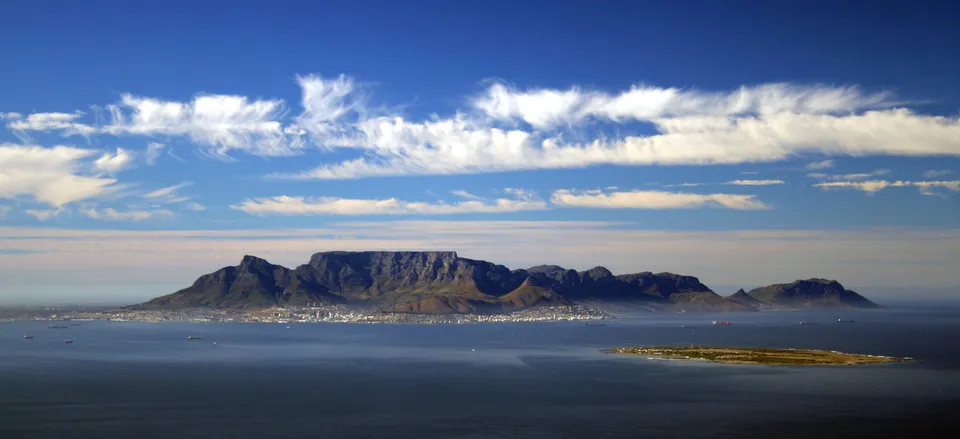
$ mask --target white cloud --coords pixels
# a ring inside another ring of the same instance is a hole
[[[342,75],[336,78],[323,78],[315,75],[297,76],[296,81],[301,86],[302,95],[301,102],[302,112],[296,119],[296,123],[285,128],[285,132],[295,137],[294,144],[300,144],[302,135],[309,134],[321,146],[327,146],[323,143],[333,136],[340,136],[345,127],[341,120],[351,112],[362,112],[362,98],[356,94],[355,82],[352,78]]]
[[[76,121],[84,115],[80,111],[72,113],[37,113],[31,114],[24,118],[17,113],[8,113],[5,118],[11,120],[7,125],[8,128],[24,137],[28,131],[59,131],[65,136],[79,135],[84,136],[89,136],[96,133],[96,128]],[[9,117],[13,115],[18,117]]]
[[[167,203],[174,203],[187,201],[192,198],[188,196],[182,196],[178,194],[178,190],[192,185],[192,182],[181,182],[181,183],[155,190],[143,195],[144,198],[150,199],[158,202]]]
[[[926,195],[932,195],[935,188],[943,188],[955,192],[960,192],[960,180],[955,180],[953,181],[922,181],[908,182],[910,186],[919,188],[920,192]]]
[[[133,156],[122,148],[117,148],[115,154],[106,153],[94,162],[95,169],[112,175],[129,168],[133,165]]]
[[[153,98],[123,94],[119,103],[106,106],[111,120],[107,125],[94,126],[78,122],[84,113],[33,113],[24,118],[14,119],[6,125],[22,137],[31,131],[59,131],[63,136],[79,135],[88,136],[96,134],[159,136],[185,136],[197,144],[206,147],[211,155],[225,157],[231,150],[242,150],[253,154],[267,156],[280,156],[294,154],[297,149],[288,139],[280,121],[285,113],[283,100],[251,100],[244,96],[224,95],[200,95],[187,102],[169,101]]]
[[[388,215],[421,214],[437,215],[471,213],[500,213],[547,209],[545,202],[529,192],[515,190],[510,192],[515,198],[500,198],[490,201],[472,200],[449,203],[440,202],[434,203],[401,201],[394,198],[386,199],[349,199],[329,197],[308,198],[302,197],[280,196],[265,198],[250,199],[230,207],[253,215]]]
[[[824,161],[811,162],[805,166],[806,169],[815,170],[820,170],[832,168],[835,164],[833,160],[822,160]]]
[[[746,180],[742,179],[740,180],[735,180],[724,183],[730,185],[749,186],[758,186],[777,185],[784,184],[784,180]]]
[[[523,92],[511,89],[502,84],[494,84],[487,90],[486,94],[475,99],[472,104],[489,116],[496,119],[506,119],[519,118],[536,127],[544,127],[558,123],[572,123],[584,116],[578,114],[577,107],[583,105],[585,97],[577,88],[563,91],[557,90],[536,90]]]
[[[59,208],[57,209],[28,209],[24,211],[26,213],[30,215],[35,217],[38,221],[46,221],[60,214],[63,210],[63,208]]]
[[[97,175],[87,175],[84,170],[94,168],[94,163],[89,163],[89,159],[98,152],[66,146],[58,146],[50,148],[27,145],[0,144],[0,197],[30,196],[37,201],[55,207],[60,207],[71,202],[98,197],[115,191],[119,188],[114,178]]]
[[[598,190],[577,191],[573,190],[557,190],[552,194],[551,201],[554,205],[568,207],[605,208],[658,209],[684,209],[706,207],[719,207],[742,210],[750,210],[769,209],[767,205],[756,199],[756,195],[718,194],[699,194],[661,191],[649,191],[609,192]]]
[[[121,211],[111,208],[107,208],[100,210],[92,208],[80,209],[80,213],[93,219],[102,220],[135,221],[140,221],[160,217],[171,217],[173,213],[167,210],[135,210]]]
[[[489,117],[501,120],[520,119],[538,129],[548,128],[554,125],[577,123],[588,117],[598,117],[618,121],[626,119],[650,121],[671,117],[698,116],[732,116],[785,113],[828,114],[889,107],[895,104],[890,93],[865,94],[856,87],[835,87],[820,85],[805,86],[779,83],[740,88],[731,92],[708,92],[639,85],[616,95],[599,92],[585,92],[576,87],[565,90],[537,89],[522,91],[499,83],[493,85],[482,95],[473,100],[473,105]]]
[[[948,175],[952,173],[952,171],[951,170],[947,170],[943,169],[945,170],[929,170],[925,172],[924,172],[923,176],[926,178],[937,178],[939,177]]]
[[[318,168],[283,176],[310,179],[346,179],[392,175],[434,175],[584,167],[599,165],[699,165],[773,162],[802,156],[960,156],[960,119],[913,113],[888,92],[868,93],[854,87],[834,87],[822,85],[763,84],[724,91],[704,91],[639,85],[615,94],[579,88],[522,90],[496,83],[471,101],[471,108],[448,116],[434,115],[424,120],[409,120],[396,111],[380,110],[372,116],[354,79],[343,75],[331,79],[309,75],[296,77],[302,92],[300,114],[287,119],[283,100],[262,100],[233,95],[202,95],[183,102],[123,94],[119,104],[108,106],[110,123],[91,129],[77,127],[79,114],[39,113],[11,121],[30,129],[123,135],[185,136],[214,156],[225,157],[235,150],[268,157],[300,153],[308,144],[326,149],[355,148],[363,157],[337,163],[321,163]],[[564,136],[564,126],[577,129],[595,118],[618,124],[614,132],[630,134],[632,121],[651,122],[657,134],[617,136],[590,135]],[[826,159],[809,166],[820,170],[833,165]]]
[[[539,138],[540,134],[518,130],[503,130],[484,126],[463,117],[417,123],[398,118],[374,118],[359,125],[360,135],[332,143],[362,148],[367,157],[319,167],[293,176],[306,179],[345,179],[393,175],[434,175],[491,172],[529,169],[576,168],[604,164],[629,165],[696,165],[749,163],[778,161],[805,154],[862,155],[875,154],[915,156],[960,154],[960,120],[914,114],[906,110],[898,109],[849,115],[777,113],[763,116],[722,119],[701,117],[665,119],[655,122],[661,134],[646,136],[630,136],[614,140],[600,139],[584,144],[566,144],[558,137]]]
[[[739,173],[742,175],[754,175],[758,174],[758,172],[752,171],[744,171]]]
[[[454,190],[449,192],[452,192],[450,193],[457,196],[461,198],[476,200],[483,200],[483,198],[475,195],[463,190]]]
[[[0,206],[0,219],[5,219],[7,215],[12,208],[9,206]]]
[[[664,185],[664,187],[695,187],[707,185],[707,183],[681,183],[679,184],[672,184]]]
[[[145,160],[148,165],[154,165],[165,147],[165,145],[161,143],[156,142],[152,142],[147,145],[147,150],[145,154]]]
[[[193,202],[185,204],[185,208],[192,211],[202,211],[206,210],[206,207],[199,203]]]
[[[886,169],[878,169],[873,171],[865,173],[837,174],[813,173],[806,174],[809,177],[824,180],[832,180],[836,181],[841,180],[865,180],[870,178],[889,174],[890,171]]]
[[[854,189],[863,191],[869,193],[875,193],[889,187],[918,187],[922,193],[929,195],[933,193],[933,189],[938,188],[942,188],[955,192],[960,191],[960,180],[952,181],[899,181],[871,180],[869,181],[848,181],[826,182],[815,184],[814,187],[818,187],[825,190],[830,189]]]
[[[0,112],[0,119],[13,120],[21,119],[23,117],[22,114],[15,112],[8,112],[4,113]]]
[[[523,200],[540,200],[536,192],[520,188],[504,188],[503,191],[505,193],[513,196],[518,199]]]
[[[245,96],[225,95],[200,95],[188,102],[166,101],[158,99],[124,94],[117,105],[109,106],[113,122],[102,129],[105,133],[118,134],[185,136],[197,144],[209,147],[212,154],[225,157],[230,150],[243,150],[257,155],[272,156],[290,155],[294,152],[286,138],[279,120],[284,115],[284,104],[282,100],[250,100]]]

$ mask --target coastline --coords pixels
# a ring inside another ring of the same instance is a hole
[[[285,324],[349,323],[358,324],[466,324],[577,321],[590,322],[618,319],[615,315],[580,305],[529,308],[509,313],[497,314],[428,314],[385,312],[377,310],[352,309],[343,306],[288,308],[272,308],[253,310],[225,310],[196,308],[180,310],[117,310],[56,312],[45,315],[4,319],[0,321],[66,321],[162,322],[219,323],[262,323]]]
[[[606,353],[642,356],[654,360],[698,361],[728,364],[742,364],[776,366],[853,366],[871,364],[884,364],[909,362],[915,359],[908,357],[897,357],[867,354],[846,353],[832,350],[798,349],[788,348],[760,348],[701,346],[658,346],[650,347],[610,348],[602,351]]]

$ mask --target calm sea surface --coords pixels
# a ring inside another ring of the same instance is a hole
[[[0,323],[0,438],[490,438],[513,437],[536,438],[889,437],[956,433],[960,405],[960,308],[939,307],[855,312],[790,312],[711,315],[677,314],[663,316],[640,314],[596,328],[574,323],[455,325],[237,324],[84,322],[66,329],[47,329],[48,322]],[[678,344],[814,348],[918,358],[915,363],[850,367],[773,367],[662,361],[600,353],[600,349],[617,346]],[[709,325],[713,318],[733,321],[729,328]],[[798,325],[801,320],[818,320],[820,325]],[[852,324],[833,323],[838,318],[857,320]]]

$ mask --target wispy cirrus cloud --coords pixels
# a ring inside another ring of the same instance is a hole
[[[821,85],[804,86],[780,83],[745,86],[729,92],[709,92],[690,89],[666,88],[638,85],[617,94],[595,91],[585,91],[577,86],[565,90],[547,89],[520,90],[501,83],[490,85],[486,92],[472,100],[473,106],[492,118],[503,120],[518,119],[538,129],[548,128],[557,124],[574,124],[591,117],[620,121],[625,120],[653,121],[671,117],[710,116],[728,117],[746,115],[783,113],[787,112],[809,114],[847,113],[861,110],[891,107],[897,104],[888,92],[868,94],[855,87],[837,87]]]
[[[0,144],[0,197],[12,198],[22,196],[27,196],[38,202],[57,208],[75,201],[90,199],[114,192],[120,188],[115,178],[105,176],[97,169],[106,166],[116,171],[118,164],[124,164],[125,160],[118,149],[117,155],[106,155],[95,161],[91,159],[98,154],[98,150],[84,149],[68,146],[59,146],[48,148],[31,145]]]
[[[649,136],[628,136],[617,139],[600,138],[588,143],[566,143],[559,137],[543,137],[542,133],[491,128],[463,118],[422,122],[409,122],[401,118],[379,118],[360,124],[360,134],[339,144],[358,145],[367,155],[362,158],[326,165],[288,176],[304,179],[348,179],[380,176],[457,174],[538,169],[577,168],[605,164],[630,165],[706,165],[781,161],[802,154],[828,152],[837,155],[883,154],[890,155],[960,155],[960,123],[952,119],[916,115],[904,109],[885,111],[873,111],[856,115],[805,114],[785,113],[731,119],[702,117],[664,119],[654,123],[661,133]]]
[[[165,145],[161,143],[156,142],[152,142],[148,144],[147,149],[145,153],[145,160],[148,165],[154,165],[164,149]]]
[[[222,157],[232,150],[245,150],[257,155],[280,156],[292,154],[291,147],[284,134],[280,120],[285,110],[283,100],[251,100],[244,96],[228,95],[200,95],[187,102],[170,101],[124,94],[119,103],[106,107],[111,116],[111,124],[101,127],[100,131],[116,135],[130,134],[139,135],[185,136],[197,144],[210,147],[210,151],[213,155]]]
[[[84,116],[83,112],[77,111],[70,113],[55,112],[43,113],[34,113],[24,117],[18,113],[6,113],[4,119],[10,120],[6,126],[25,142],[30,141],[29,133],[35,131],[58,131],[65,136],[71,136],[75,135],[88,136],[95,134],[97,130],[91,126],[77,121]]]
[[[780,185],[786,183],[782,180],[761,180],[742,179],[738,180],[734,180],[723,183],[728,185],[749,186],[759,186]]]
[[[280,121],[286,113],[283,100],[251,100],[244,96],[228,95],[200,95],[187,102],[173,101],[123,94],[120,101],[105,107],[110,122],[104,124],[90,124],[79,121],[85,113],[36,113],[9,121],[8,128],[26,138],[30,132],[58,132],[65,136],[81,135],[88,136],[99,134],[152,136],[182,136],[206,148],[211,155],[223,158],[232,150],[243,150],[255,155],[272,156],[290,155],[297,149],[289,140]]]
[[[205,206],[199,203],[195,202],[190,202],[185,205],[185,208],[192,211],[197,212],[206,210]]]
[[[188,201],[193,197],[181,195],[177,192],[184,188],[191,186],[193,182],[182,182],[178,184],[154,190],[143,195],[143,197],[155,202],[166,203],[176,203]]]
[[[132,210],[120,211],[113,208],[96,209],[96,208],[79,209],[80,213],[92,219],[101,220],[132,221],[141,221],[154,218],[163,217],[173,217],[172,212],[163,209],[151,210]]]
[[[846,181],[826,182],[815,184],[814,187],[818,187],[822,189],[854,189],[869,193],[875,193],[884,189],[894,187],[917,187],[924,195],[932,195],[935,188],[941,188],[955,192],[960,191],[960,180],[950,181],[905,181],[870,180],[866,181]]]
[[[812,162],[806,165],[805,168],[811,170],[820,170],[827,169],[831,168],[835,166],[834,160],[824,160],[820,161]]]
[[[405,118],[400,112],[388,110],[369,111],[368,99],[353,77],[342,75],[332,78],[306,75],[295,78],[302,94],[299,114],[288,117],[286,102],[279,99],[256,99],[235,95],[199,95],[184,102],[122,94],[120,102],[106,107],[109,122],[81,127],[78,113],[38,113],[9,120],[8,125],[23,130],[58,131],[65,135],[98,134],[186,137],[214,157],[228,158],[234,151],[269,157],[296,154],[311,146],[325,150],[347,148],[357,150],[362,157],[343,161],[321,161],[313,168],[278,176],[305,179],[350,179],[382,176],[459,174],[544,169],[578,168],[600,165],[706,165],[773,162],[808,155],[849,156],[878,155],[905,156],[960,156],[960,119],[915,113],[888,91],[866,92],[855,86],[776,84],[747,85],[733,90],[710,91],[639,85],[618,92],[590,91],[576,86],[565,89],[518,89],[499,82],[469,100],[468,107],[449,116],[435,115],[423,120]],[[565,128],[581,128],[595,119],[616,125],[616,136],[603,133],[564,137]],[[631,122],[648,122],[656,129],[654,134],[631,133]],[[808,165],[812,170],[832,167],[831,159]]]
[[[449,192],[458,197],[467,199],[476,200],[483,200],[484,198],[473,194],[468,192],[464,190],[453,190]]]
[[[943,169],[941,170],[928,170],[923,173],[924,178],[936,178],[948,175],[953,172],[950,170]]]
[[[474,198],[453,203],[439,202],[434,203],[405,201],[394,198],[384,199],[350,199],[330,197],[319,197],[313,198],[289,196],[277,196],[269,198],[248,199],[230,207],[253,215],[403,215],[420,214],[439,215],[473,213],[504,213],[547,209],[546,203],[535,194],[524,191],[511,191],[512,198],[499,198],[488,201],[478,198]]]
[[[886,169],[879,169],[869,172],[861,173],[839,174],[813,173],[808,173],[807,176],[813,178],[824,180],[865,180],[874,177],[886,175],[890,173],[890,171]]]
[[[46,221],[55,217],[65,210],[61,207],[56,209],[27,209],[23,211],[31,216],[35,217],[39,221]]]
[[[658,191],[643,191],[639,190],[627,191],[580,190],[558,190],[553,193],[551,201],[554,205],[566,207],[638,209],[685,209],[707,207],[717,207],[741,210],[754,210],[769,209],[768,205],[756,199],[756,195],[723,194],[725,193],[704,194]]]
[[[98,170],[111,175],[120,172],[129,168],[133,165],[134,159],[133,155],[121,148],[117,148],[115,153],[105,153],[94,162],[94,167]]]

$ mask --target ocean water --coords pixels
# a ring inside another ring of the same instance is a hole
[[[84,322],[66,329],[47,329],[47,322],[0,323],[0,438],[554,438],[789,438],[949,436],[957,432],[960,402],[960,308],[939,307],[851,312],[789,312],[710,315],[684,314],[662,315],[638,314],[597,327],[574,322],[470,325],[244,324]],[[604,354],[600,349],[619,346],[679,344],[813,348],[914,357],[915,363],[845,367],[777,367],[668,361]],[[730,327],[709,325],[714,318],[733,321]],[[818,320],[820,325],[798,325],[801,320]],[[852,324],[835,324],[837,318],[857,320]]]

